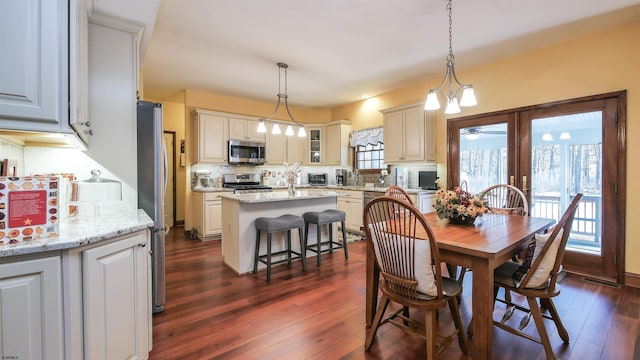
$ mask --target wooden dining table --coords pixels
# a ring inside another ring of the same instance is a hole
[[[555,220],[525,216],[497,214],[486,214],[477,218],[474,224],[466,225],[458,225],[448,224],[446,220],[440,220],[435,212],[423,215],[431,228],[437,242],[441,261],[454,265],[464,266],[472,270],[472,282],[473,342],[471,357],[475,359],[491,359],[493,315],[494,269],[511,258],[516,250],[534,234],[554,225]],[[368,331],[374,317],[378,299],[379,272],[371,240],[367,238],[366,275],[366,325]]]

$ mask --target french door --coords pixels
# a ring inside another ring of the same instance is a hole
[[[474,194],[493,184],[506,183],[519,187],[528,197],[531,216],[559,219],[576,193],[585,194],[579,205],[570,236],[563,264],[566,270],[621,284],[624,279],[624,242],[626,157],[625,153],[626,93],[620,92],[549,104],[449,120],[447,125],[449,142],[448,187],[461,185]]]

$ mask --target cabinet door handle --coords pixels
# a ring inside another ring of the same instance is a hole
[[[142,242],[137,245],[140,247],[146,247],[146,242]]]

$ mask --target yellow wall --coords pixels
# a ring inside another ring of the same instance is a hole
[[[186,104],[188,108],[206,109],[224,112],[240,114],[258,117],[267,117],[275,108],[277,98],[275,95],[272,101],[265,102],[234,97],[191,90],[186,90]],[[304,123],[324,123],[331,121],[331,110],[326,108],[317,108],[297,107],[289,106],[290,110],[295,119],[299,122]],[[282,101],[278,113],[272,118],[276,119],[289,120],[285,107]]]
[[[458,77],[464,82],[470,82],[474,85],[479,104],[472,108],[465,109],[459,116],[483,113],[627,89],[627,183],[628,187],[626,205],[628,214],[631,219],[631,204],[640,202],[640,194],[631,190],[635,179],[640,176],[640,167],[634,157],[640,155],[640,83],[640,47],[636,45],[640,34],[640,21],[598,33],[470,69],[458,72]],[[304,108],[291,109],[297,120],[304,123],[320,123],[342,119],[352,120],[352,130],[383,125],[380,110],[425,99],[427,90],[438,85],[442,78],[438,77],[383,95],[330,109]],[[192,108],[201,108],[257,116],[264,116],[273,110],[274,102],[261,102],[187,90],[185,94],[185,119],[189,119]],[[640,261],[635,260],[640,256],[640,223],[627,221],[626,234],[626,272],[640,274]],[[445,174],[446,152],[446,119],[441,109],[436,113],[437,123],[437,160],[439,173]],[[442,76],[445,69],[445,59],[442,60]],[[275,118],[286,119],[281,113]],[[185,128],[190,129],[188,120]]]
[[[640,166],[637,160],[640,150],[640,49],[637,42],[640,37],[640,21],[588,36],[463,71],[457,74],[462,81],[473,83],[479,104],[455,116],[463,116],[561,100],[627,89],[627,183],[628,187],[626,205],[627,212],[626,241],[626,272],[640,274],[640,261],[636,260],[640,255],[640,223],[632,221],[632,204],[640,202],[640,193],[632,191],[635,181],[640,175]],[[441,77],[391,93],[333,109],[333,119],[348,119],[352,121],[352,130],[383,124],[379,110],[423,99],[428,89],[437,86]],[[446,120],[441,109],[437,114],[437,157],[439,173],[445,173],[446,153]],[[445,69],[443,58],[443,74]]]

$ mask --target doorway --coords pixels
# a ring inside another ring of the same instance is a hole
[[[170,228],[175,225],[176,211],[175,205],[176,203],[176,186],[175,181],[176,167],[175,169],[176,152],[175,143],[176,135],[176,131],[164,131],[164,135],[165,152],[167,156],[166,171],[166,186],[164,206],[165,207],[164,212],[166,226]]]
[[[452,187],[464,182],[471,193],[477,193],[492,184],[505,183],[517,186],[526,194],[531,205],[529,211],[530,216],[558,219],[577,192],[584,194],[576,214],[563,263],[565,270],[620,284],[624,282],[624,250],[626,155],[625,150],[626,92],[619,92],[518,109],[448,120],[450,145],[448,168],[450,176],[448,186]]]

